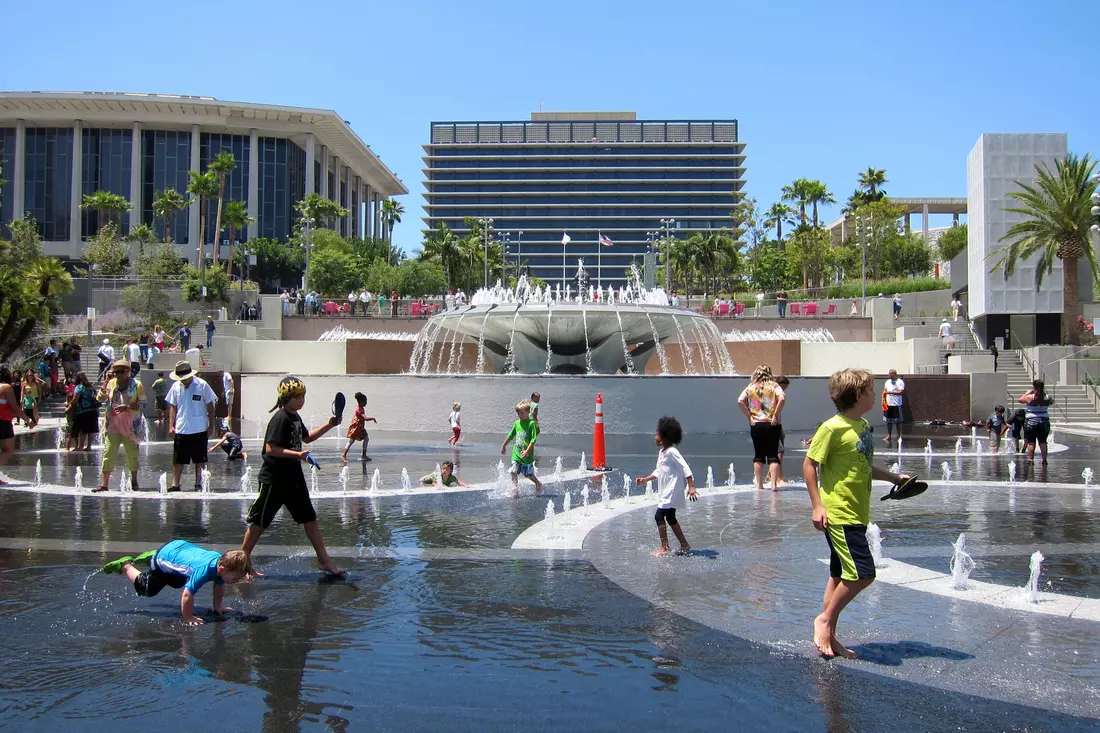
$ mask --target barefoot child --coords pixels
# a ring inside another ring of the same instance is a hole
[[[813,509],[812,520],[814,527],[824,532],[830,549],[830,577],[825,589],[822,613],[814,619],[813,641],[822,656],[854,658],[856,654],[843,646],[835,636],[839,615],[849,602],[875,580],[875,568],[866,537],[870,508],[872,478],[897,484],[907,479],[907,475],[895,475],[873,465],[873,441],[870,423],[862,417],[875,406],[874,376],[869,371],[849,368],[834,373],[829,380],[829,394],[839,413],[821,424],[814,435],[803,468]]]
[[[778,460],[777,477],[776,481],[777,485],[787,485],[783,473],[783,468],[785,449],[785,432],[780,422],[779,426]],[[789,388],[789,379],[782,375],[775,378],[777,385],[786,393]]]
[[[446,461],[440,464],[440,483],[446,487],[452,486],[467,487],[469,486],[458,479],[454,472],[454,464],[450,461]],[[435,486],[436,482],[436,475],[433,473],[420,477],[420,484],[428,486]]]
[[[1005,418],[1005,407],[1002,405],[995,405],[994,412],[987,420],[986,425],[991,443],[992,452],[999,454],[1002,436],[1009,430],[1009,425]]]
[[[530,479],[536,486],[536,494],[541,494],[543,487],[534,472],[534,449],[538,434],[538,423],[530,417],[531,403],[526,399],[520,401],[515,408],[518,417],[502,444],[500,455],[504,455],[508,445],[514,438],[515,442],[512,452],[510,472],[513,488],[513,496],[517,498],[519,494],[518,483],[518,477],[522,475]]]
[[[658,422],[655,435],[655,443],[660,448],[654,473],[648,476],[636,478],[636,485],[643,485],[656,478],[660,498],[655,515],[661,546],[653,555],[660,556],[668,555],[670,551],[665,521],[670,525],[680,544],[679,554],[685,554],[691,550],[676,517],[676,510],[684,506],[686,484],[688,497],[692,501],[698,500],[691,470],[677,448],[682,439],[682,427],[674,417],[662,417]]]
[[[240,460],[247,461],[247,454],[243,448],[243,442],[238,435],[229,430],[228,426],[222,425],[219,429],[221,433],[221,437],[218,441],[208,448],[208,453],[212,452],[220,447],[226,454],[228,461]]]
[[[357,403],[353,418],[349,426],[346,445],[340,460],[347,464],[347,453],[356,441],[363,441],[361,461],[371,461],[367,454],[367,448],[369,441],[369,435],[364,427],[367,420],[377,423],[376,418],[365,416],[365,407],[368,399],[363,393],[357,392],[354,396]]]
[[[318,525],[316,513],[311,502],[301,463],[312,458],[308,452],[302,449],[303,443],[313,443],[339,423],[339,418],[333,415],[326,424],[308,432],[299,414],[305,403],[306,387],[300,379],[288,375],[278,384],[278,400],[273,410],[275,414],[268,423],[262,451],[263,463],[259,475],[259,493],[249,510],[247,518],[248,528],[241,548],[249,558],[263,532],[270,524],[280,509],[285,506],[296,523],[301,524],[317,555],[320,568],[333,575],[341,575],[345,572],[334,565],[328,554]],[[257,571],[250,573],[261,577]]]
[[[461,402],[455,401],[452,405],[452,411],[448,417],[448,421],[452,431],[452,435],[448,440],[448,444],[452,446],[456,446],[461,436]]]
[[[531,417],[537,424],[539,421],[539,405],[541,398],[540,392],[533,392],[530,397],[531,409]]]
[[[213,601],[215,613],[221,614],[231,609],[224,608],[224,584],[234,584],[246,578],[252,571],[248,556],[242,550],[234,550],[223,554],[204,549],[182,540],[173,540],[156,550],[143,553],[135,557],[126,556],[106,564],[103,568],[104,573],[123,573],[131,583],[139,596],[154,597],[166,586],[183,590],[181,597],[181,612],[185,625],[197,625],[204,622],[193,614],[194,598],[200,588],[209,581],[214,581]],[[141,573],[134,564],[148,562],[150,570]]]

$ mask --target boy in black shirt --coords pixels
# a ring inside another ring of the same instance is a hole
[[[249,510],[247,518],[248,526],[242,548],[249,557],[260,537],[282,507],[286,506],[295,522],[301,524],[317,555],[320,568],[333,575],[341,575],[345,572],[334,565],[328,555],[317,521],[317,516],[310,499],[301,463],[312,458],[308,452],[302,449],[303,443],[312,443],[340,423],[335,414],[322,426],[310,432],[306,430],[299,413],[305,403],[306,387],[299,378],[287,376],[278,384],[278,403],[270,410],[276,413],[269,422],[262,451],[263,464],[259,474],[259,494]],[[258,577],[263,573],[253,572]]]
[[[227,455],[227,460],[231,461],[236,460],[240,460],[247,461],[247,454],[243,449],[243,443],[240,437],[236,434],[229,430],[227,424],[220,427],[221,436],[218,441],[208,448],[208,453],[212,452],[220,447]]]

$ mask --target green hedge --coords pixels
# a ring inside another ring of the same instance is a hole
[[[896,293],[906,293],[945,290],[950,289],[950,281],[945,279],[938,279],[930,277],[916,279],[902,278],[877,281],[867,281],[867,293],[869,297],[874,297],[881,293],[890,298]],[[846,282],[824,287],[818,297],[824,299],[859,298],[862,294],[862,286],[860,282]]]

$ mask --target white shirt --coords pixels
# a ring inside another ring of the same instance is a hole
[[[364,290],[360,293],[359,298],[360,302],[365,304],[369,302],[371,298],[371,294],[366,290]]]
[[[231,375],[227,372],[223,372],[222,380],[223,382],[223,391],[226,395],[233,393],[234,389],[233,381]]]
[[[170,389],[166,397],[167,403],[176,407],[175,433],[182,435],[187,435],[207,432],[209,428],[209,418],[206,405],[216,402],[216,396],[207,382],[200,378],[194,377],[189,386],[185,387],[182,381],[176,381]]]
[[[148,364],[151,368],[154,364],[155,356],[161,352],[155,343],[148,349]]]
[[[763,293],[758,293],[756,296],[756,300],[758,304],[762,304],[765,298],[765,294]]]
[[[466,296],[464,292],[460,290],[455,296],[455,300],[457,305],[464,305],[466,302]]]
[[[109,344],[105,344],[100,347],[98,354],[103,357],[109,362],[114,361],[114,352],[113,348]]]
[[[674,294],[672,297],[672,304],[675,308],[679,306],[679,296]]]
[[[355,291],[351,291],[346,299],[350,302],[354,302],[358,300],[358,295]]]
[[[446,309],[449,310],[455,307],[455,297],[451,293],[447,293],[444,297]]]
[[[654,472],[657,482],[657,490],[660,496],[658,508],[682,509],[686,501],[686,479],[692,476],[691,469],[675,446],[671,446],[659,452]]]
[[[900,378],[894,380],[888,379],[885,384],[884,390],[886,393],[886,402],[887,406],[901,406],[903,401],[903,395],[899,394],[889,394],[890,392],[906,390],[904,380]]]
[[[952,336],[952,328],[949,322],[942,322],[939,328],[939,334],[941,337]]]
[[[131,343],[126,346],[128,354],[128,358],[131,363],[140,363],[141,355],[139,344]]]
[[[449,421],[452,428],[458,428],[461,426],[460,419],[460,412],[456,411],[452,411],[449,416]]]
[[[165,341],[165,333],[162,329],[162,331],[154,332],[153,336],[153,340],[155,344],[163,350],[163,346]]]

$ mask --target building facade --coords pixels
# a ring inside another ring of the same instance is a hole
[[[408,190],[352,130],[350,124],[333,111],[221,101],[210,97],[96,92],[0,92],[0,227],[27,214],[37,221],[46,254],[79,260],[87,239],[98,232],[98,213],[79,208],[84,196],[102,189],[128,198],[133,210],[121,219],[123,233],[139,223],[154,227],[159,237],[165,237],[165,222],[153,212],[158,193],[172,187],[185,196],[190,171],[203,172],[220,152],[231,152],[238,166],[225,179],[225,201],[244,201],[254,222],[236,236],[239,241],[260,237],[287,239],[295,223],[294,203],[314,192],[338,202],[350,211],[335,227],[345,236],[381,236],[381,202]],[[185,256],[196,261],[199,242],[199,207],[197,201],[171,218],[171,235]],[[212,206],[203,238],[210,256],[214,242],[228,244],[228,228],[218,234]]]
[[[513,274],[521,267],[552,284],[573,277],[578,258],[583,258],[593,283],[622,285],[632,263],[641,271],[647,250],[660,245],[662,220],[674,219],[668,234],[681,239],[695,233],[732,227],[733,194],[745,185],[745,143],[739,141],[737,120],[638,121],[633,112],[585,112],[577,113],[532,113],[530,121],[490,122],[431,122],[430,143],[425,146],[425,232],[445,222],[459,237],[469,232],[465,217],[493,219],[493,237],[505,245],[508,265]],[[569,235],[570,243],[563,247],[563,235]],[[600,236],[612,243],[601,247]]]

